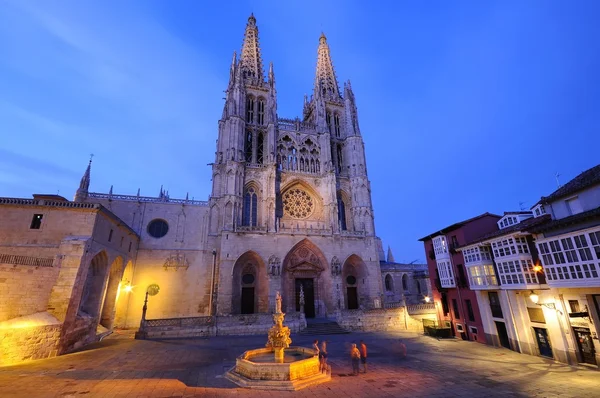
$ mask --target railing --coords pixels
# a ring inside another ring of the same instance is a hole
[[[53,267],[54,258],[43,258],[27,256],[18,255],[0,254],[0,263],[18,265],[22,265],[40,267]]]
[[[278,126],[280,130],[293,131],[297,131],[314,130],[316,129],[316,125],[312,123],[300,121],[298,118],[294,119],[282,118],[278,118]]]
[[[246,162],[246,164],[245,164],[247,168],[264,168],[268,167],[267,165],[259,163]]]
[[[383,304],[385,309],[390,309],[399,308],[403,307],[403,302],[388,302]]]
[[[209,316],[199,317],[175,318],[157,319],[153,319],[145,320],[144,328],[145,327],[189,327],[208,326],[212,326],[214,322],[214,318]]]
[[[361,237],[366,236],[366,232],[364,231],[353,231],[343,230],[339,233],[343,236],[348,236]]]
[[[283,227],[278,228],[277,233],[290,234],[313,235],[331,235],[333,232],[331,228],[318,228],[320,229],[309,227],[291,227],[291,228],[283,226]]]
[[[159,197],[149,197],[134,195],[120,195],[97,193],[89,193],[88,198],[109,200],[128,201],[146,202],[183,204],[188,205],[208,206],[208,201],[193,200],[185,199],[172,199],[167,196]]]
[[[433,303],[429,303],[427,304],[421,304],[409,305],[407,306],[407,310],[409,314],[422,314],[435,313],[436,311],[435,304]]]
[[[236,225],[235,230],[235,232],[267,232],[267,227],[265,226],[242,226]]]
[[[57,207],[76,208],[97,208],[99,204],[91,203],[84,203],[68,201],[59,201],[43,199],[31,199],[9,198],[0,198],[0,204],[26,205],[49,206]]]

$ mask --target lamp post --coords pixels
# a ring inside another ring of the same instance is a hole
[[[135,339],[147,339],[147,333],[145,329],[146,319],[148,296],[154,296],[158,294],[160,290],[159,284],[152,284],[147,287],[145,294],[145,298],[143,307],[142,311],[142,315],[140,323],[140,327],[138,331],[135,335]]]

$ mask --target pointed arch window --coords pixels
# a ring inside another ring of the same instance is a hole
[[[263,157],[264,151],[264,136],[263,132],[259,132],[257,139],[257,163],[262,164],[264,163],[264,155]]]
[[[254,102],[255,102],[253,97],[248,97],[246,103],[246,122],[251,124],[254,123]]]
[[[326,121],[328,129],[328,130],[331,134],[332,131],[331,126],[331,113],[327,112],[326,115]]]
[[[340,119],[338,114],[335,114],[334,117],[334,125],[335,133],[336,137],[340,137]]]
[[[245,161],[248,162],[252,162],[252,144],[253,138],[252,131],[248,130],[246,131],[245,140],[245,145],[244,143],[245,151]]]
[[[338,198],[338,216],[341,230],[347,230],[346,215],[345,205],[344,201],[340,198]]]
[[[247,188],[244,196],[244,200],[242,222],[242,226],[257,226],[257,197],[256,188],[252,187]]]
[[[263,125],[264,123],[264,117],[265,103],[263,98],[259,98],[258,101],[257,108],[258,106],[257,117],[257,122],[259,125]]]
[[[402,287],[404,291],[407,291],[408,289],[408,277],[405,273],[402,277]]]
[[[385,289],[390,292],[393,291],[393,282],[392,278],[390,274],[387,274],[385,278]]]
[[[342,162],[343,164],[342,155],[342,150],[341,145],[337,145],[337,161],[338,173],[341,173],[342,171]]]

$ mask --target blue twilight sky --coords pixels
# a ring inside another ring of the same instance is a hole
[[[207,199],[210,192],[210,164],[214,157],[217,123],[222,111],[232,52],[240,49],[248,15],[253,11],[258,22],[263,61],[274,61],[281,118],[300,116],[304,94],[312,91],[318,39],[322,30],[327,34],[339,82],[351,79],[357,100],[361,127],[366,146],[378,235],[392,247],[397,261],[425,260],[425,252],[417,239],[442,227],[486,211],[499,212],[528,207],[556,188],[555,172],[563,183],[600,161],[600,45],[599,2],[595,1],[348,1],[231,1],[1,0],[0,9],[0,196],[29,197],[34,193],[57,193],[72,198],[91,153],[95,153],[91,190],[106,193],[113,184],[115,193],[157,195],[162,183],[173,197]]]

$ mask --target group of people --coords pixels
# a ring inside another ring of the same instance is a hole
[[[353,371],[353,375],[358,375],[360,372],[359,362],[362,363],[363,369],[363,373],[367,373],[367,346],[363,340],[360,340],[359,346],[357,348],[357,344],[353,343],[351,347],[350,354]],[[313,348],[317,353],[319,360],[319,368],[321,373],[331,373],[331,367],[327,363],[327,359],[328,355],[327,350],[327,342],[322,340],[320,348],[318,339],[313,341]]]
[[[313,349],[317,352],[319,360],[319,369],[321,373],[331,373],[331,367],[327,363],[327,341],[321,341],[321,346],[319,349],[318,340],[314,340],[313,345]]]

